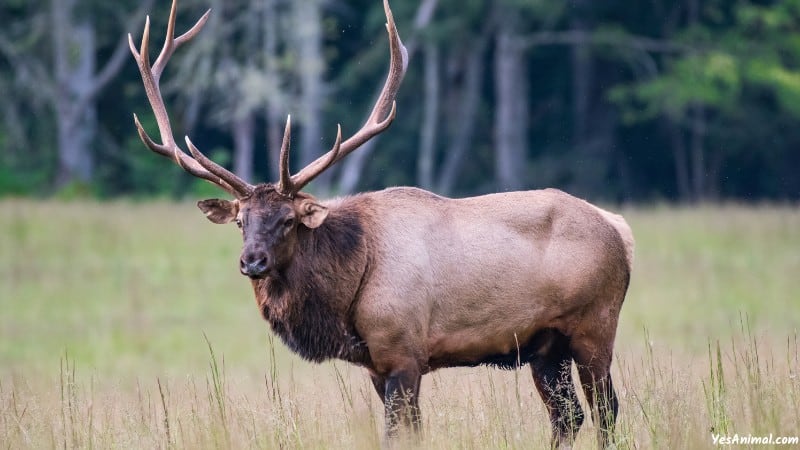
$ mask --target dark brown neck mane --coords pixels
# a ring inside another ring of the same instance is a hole
[[[364,235],[363,215],[352,203],[332,207],[326,221],[318,228],[311,230],[301,225],[297,237],[297,247],[290,265],[275,276],[253,282],[256,295],[264,317],[270,324],[273,330],[289,348],[307,360],[318,362],[331,358],[338,358],[358,364],[367,364],[369,360],[368,349],[353,327],[352,313],[367,265],[367,247]]]

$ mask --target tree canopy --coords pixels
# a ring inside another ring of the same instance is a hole
[[[323,194],[347,193],[396,185],[418,185],[443,194],[461,196],[500,190],[557,187],[589,199],[614,202],[751,200],[794,201],[800,199],[800,8],[800,0],[686,0],[549,2],[540,0],[395,0],[391,6],[412,61],[399,93],[396,121],[387,132],[349,156],[309,188]],[[346,136],[361,126],[384,79],[389,57],[380,0],[181,0],[177,28],[184,31],[210,7],[212,17],[198,37],[175,54],[161,81],[176,136],[188,135],[209,156],[251,182],[276,180],[277,150],[287,114],[293,115],[294,170],[331,148],[339,122]],[[170,6],[167,0],[105,2],[93,0],[4,1],[0,9],[0,90],[5,93],[0,113],[0,195],[182,196],[214,190],[143,147],[136,133],[131,114],[136,113],[153,136],[156,128],[137,69],[126,46],[128,31],[138,43],[147,13],[151,16],[152,57],[160,46]]]

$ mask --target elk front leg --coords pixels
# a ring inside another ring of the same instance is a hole
[[[418,432],[421,428],[421,415],[418,401],[421,377],[428,362],[423,336],[426,335],[423,324],[411,313],[405,318],[403,312],[395,308],[386,307],[386,294],[381,291],[378,299],[365,290],[356,315],[356,329],[368,347],[371,361],[369,368],[374,387],[384,403],[385,411],[385,432],[387,438],[397,435],[401,424],[406,428]],[[398,295],[390,298],[404,298]],[[400,306],[406,302],[399,301]]]
[[[393,436],[397,434],[398,424],[402,423],[406,428],[419,432],[421,423],[421,417],[418,400],[421,377],[419,370],[413,369],[403,369],[394,372],[386,377],[384,398],[386,431],[387,436]]]
[[[421,377],[420,371],[414,368],[408,368],[394,371],[387,376],[383,376],[373,373],[369,374],[374,386],[384,405],[385,415],[386,437],[393,437],[397,435],[401,423],[406,429],[412,429],[416,432],[420,431],[421,417],[418,400]]]

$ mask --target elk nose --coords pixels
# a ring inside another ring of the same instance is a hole
[[[268,270],[267,259],[266,257],[253,257],[251,258],[244,258],[240,259],[240,271],[242,274],[251,278],[263,278],[266,274]]]

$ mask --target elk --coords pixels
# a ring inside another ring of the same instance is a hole
[[[390,51],[390,71],[384,86],[364,126],[344,141],[340,125],[332,149],[292,176],[289,169],[290,119],[286,124],[279,161],[279,181],[252,185],[209,159],[186,137],[187,154],[176,143],[159,87],[160,74],[176,49],[196,36],[208,18],[209,10],[185,33],[175,38],[176,0],[173,1],[162,51],[152,66],[149,57],[149,17],[145,24],[140,50],[128,39],[160,132],[161,144],[153,141],[134,114],[138,135],[149,149],[172,160],[192,175],[209,181],[233,196],[234,200],[211,199],[198,202],[198,207],[213,224],[236,223],[244,238],[238,270],[250,279],[259,310],[272,329],[290,349],[313,363],[336,358],[364,367],[385,406],[386,434],[391,437],[400,429],[420,429],[421,417],[418,401],[421,376],[440,368],[486,364],[512,370],[529,363],[535,385],[550,415],[553,447],[570,447],[584,419],[570,369],[574,361],[598,430],[598,443],[604,447],[612,440],[618,405],[610,371],[616,328],[632,270],[634,239],[625,219],[556,189],[500,193],[452,200],[417,188],[400,187],[323,201],[301,191],[309,182],[370,139],[388,128],[396,115],[395,97],[406,70],[408,57],[400,39],[388,2],[384,0]]]

